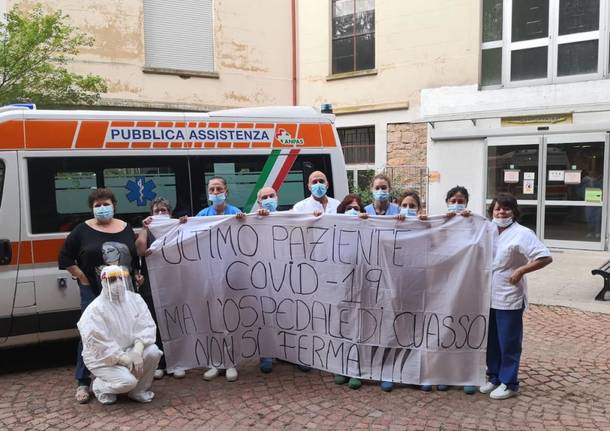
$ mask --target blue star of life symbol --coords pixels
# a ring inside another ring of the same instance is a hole
[[[136,202],[137,206],[146,206],[147,201],[151,201],[158,195],[152,190],[156,188],[156,185],[153,180],[148,180],[143,176],[137,176],[134,181],[129,179],[125,187],[130,191],[126,196],[129,202]]]

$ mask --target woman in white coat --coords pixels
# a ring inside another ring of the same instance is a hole
[[[525,274],[541,269],[552,262],[549,250],[536,236],[534,232],[518,223],[520,213],[517,201],[511,194],[499,194],[491,203],[488,210],[488,215],[497,227],[498,235],[495,240],[493,266],[487,354],[487,368],[488,382],[480,388],[480,392],[487,394],[493,399],[506,399],[518,395],[518,373],[522,348],[523,326],[523,312],[527,304],[527,287]]]

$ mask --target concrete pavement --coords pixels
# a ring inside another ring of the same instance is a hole
[[[610,293],[606,295],[609,301],[595,301],[594,298],[604,285],[601,276],[592,276],[591,271],[610,259],[610,252],[602,252],[575,250],[558,250],[552,249],[553,263],[544,269],[528,275],[529,297],[530,303],[544,305],[556,305],[575,308],[580,310],[604,313],[610,313]]]

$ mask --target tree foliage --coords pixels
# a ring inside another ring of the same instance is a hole
[[[19,11],[16,7],[6,14],[4,22],[0,23],[0,105],[17,102],[30,102],[42,105],[93,104],[99,100],[100,94],[108,90],[102,77],[90,74],[80,75],[69,71],[66,67],[69,61],[79,53],[80,48],[93,46],[94,39],[69,24],[68,17],[59,11],[46,13],[38,6],[28,12]]]

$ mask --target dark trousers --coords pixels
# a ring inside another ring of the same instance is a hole
[[[489,381],[497,385],[502,383],[512,390],[517,390],[519,385],[518,374],[522,349],[523,325],[523,309],[515,310],[501,310],[491,308],[489,318],[489,327],[487,351],[487,373]]]
[[[91,382],[90,373],[84,363],[82,356],[82,340],[79,340],[77,351],[75,377],[79,386],[89,386]],[[80,291],[80,301],[81,315],[89,305],[96,297],[90,286],[84,286],[78,283]]]
[[[152,295],[144,294],[142,297],[147,305],[153,319],[156,325],[156,344],[159,349],[163,352],[163,347],[161,339],[160,331],[159,330],[159,326],[156,314],[153,300]],[[165,355],[163,355],[160,360],[158,365],[158,369],[165,369],[166,367]]]

